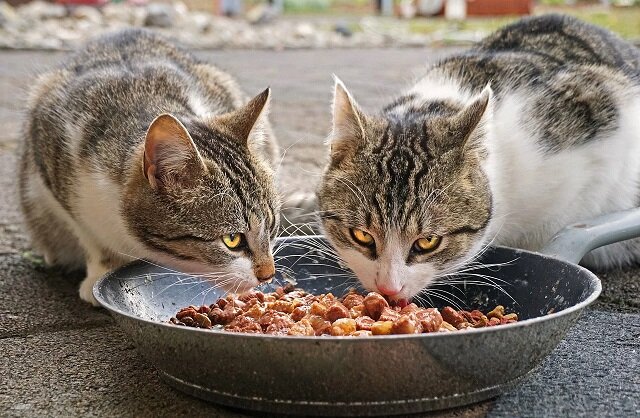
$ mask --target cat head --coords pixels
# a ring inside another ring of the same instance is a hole
[[[412,298],[441,275],[454,271],[465,263],[481,249],[492,214],[492,197],[490,187],[482,166],[487,156],[485,141],[490,130],[492,93],[489,87],[468,102],[445,101],[417,102],[414,96],[402,99],[390,106],[379,116],[368,115],[363,112],[341,82],[336,80],[333,108],[333,130],[329,138],[330,159],[317,193],[322,227],[327,237],[367,290],[380,292],[396,299]]]
[[[124,216],[133,235],[144,247],[152,259],[187,272],[205,274],[236,291],[244,291],[275,275],[271,244],[279,225],[279,197],[274,186],[274,172],[256,151],[270,94],[268,89],[244,106],[230,113],[213,116],[204,120],[187,116],[179,117],[168,114],[161,114],[150,124],[126,189],[124,200]]]

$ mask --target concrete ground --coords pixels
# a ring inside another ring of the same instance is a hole
[[[0,412],[0,416],[172,416],[195,415],[242,417],[245,413],[206,403],[177,392],[161,382],[155,370],[139,356],[134,347],[103,309],[95,309],[81,302],[77,295],[77,286],[81,277],[46,268],[29,251],[29,243],[22,227],[16,200],[16,151],[20,141],[19,129],[26,88],[32,83],[34,74],[62,59],[64,54],[0,51],[0,261]],[[580,320],[560,345],[526,381],[513,391],[496,399],[467,407],[435,414],[442,417],[583,416],[640,416],[640,269],[603,273],[604,292],[599,301]],[[412,78],[425,63],[451,51],[447,50],[405,49],[401,50],[338,50],[264,52],[242,51],[210,52],[200,54],[235,75],[248,93],[256,93],[269,84],[273,89],[272,121],[286,154],[283,159],[281,181],[283,188],[291,190],[311,190],[316,182],[325,157],[324,138],[328,130],[332,72],[339,74],[365,109],[375,109]]]

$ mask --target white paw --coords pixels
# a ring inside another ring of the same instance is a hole
[[[86,277],[82,282],[79,289],[79,294],[81,299],[97,307],[100,305],[93,295],[93,287],[97,280],[97,278]]]

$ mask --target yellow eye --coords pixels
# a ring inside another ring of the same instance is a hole
[[[415,241],[413,245],[413,250],[420,253],[426,253],[431,252],[437,249],[441,241],[441,237],[436,235],[430,235],[424,238],[420,238]]]
[[[351,228],[350,231],[352,238],[359,244],[365,246],[370,246],[374,244],[374,238],[368,233],[362,230],[354,228]]]
[[[222,238],[223,243],[230,249],[234,250],[235,249],[239,249],[244,244],[245,240],[244,235],[240,233],[234,233],[236,234],[232,234],[224,235]]]

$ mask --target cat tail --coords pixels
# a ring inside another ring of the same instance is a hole
[[[317,201],[314,193],[302,192],[295,192],[284,196],[283,203],[280,215],[281,231],[280,236],[305,235],[314,235],[319,233],[318,223],[316,218],[317,206]]]

